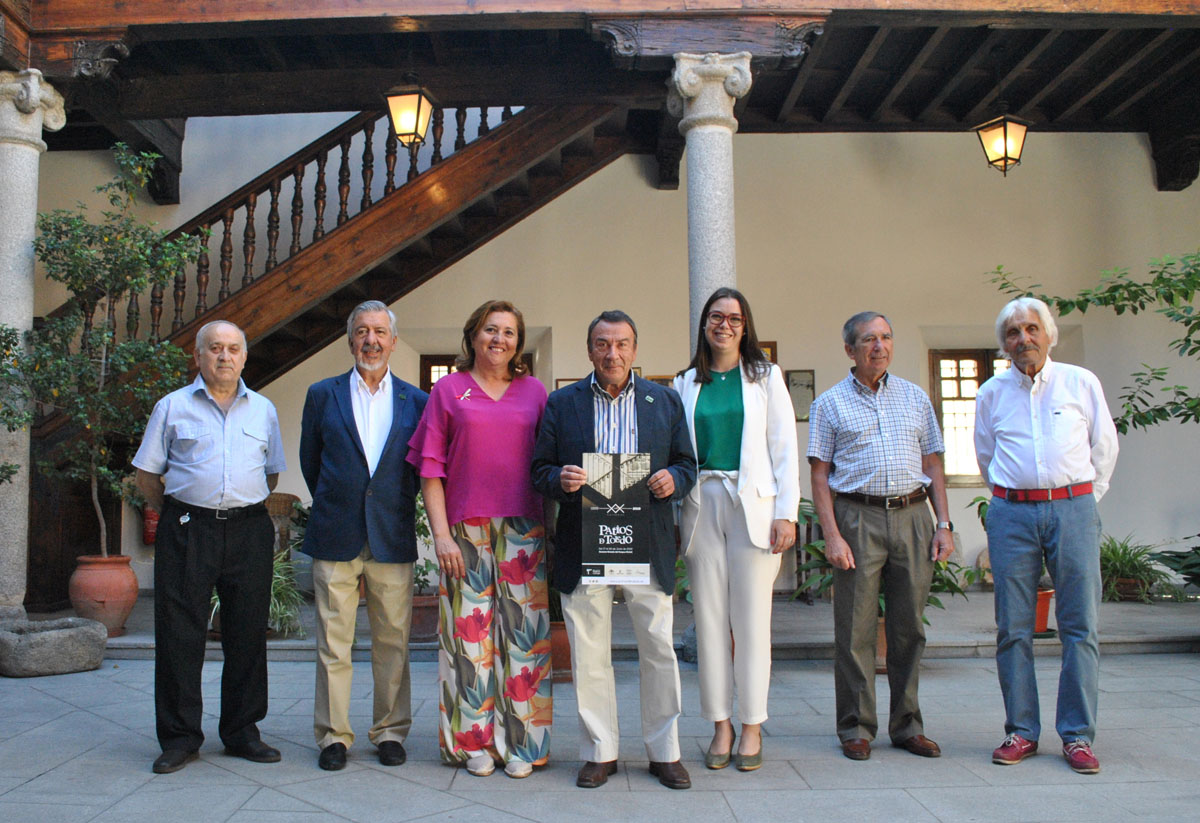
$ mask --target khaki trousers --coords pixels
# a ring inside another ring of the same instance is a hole
[[[933,568],[930,553],[934,527],[928,506],[921,503],[892,511],[839,497],[834,502],[835,520],[855,559],[856,569],[834,571],[835,673],[837,732],[840,740],[874,739],[878,730],[876,706],[874,662],[880,592],[884,595],[888,677],[890,692],[889,736],[896,744],[925,731],[918,701],[919,664],[925,645],[925,629],[921,618],[930,588]]]
[[[617,760],[619,755],[618,707],[611,654],[613,587],[604,585],[581,585],[570,594],[563,594],[561,600],[570,642],[581,735],[580,758],[585,761],[602,762]],[[671,595],[664,593],[654,581],[652,572],[651,585],[622,586],[637,640],[639,668],[641,720],[643,738],[649,761],[672,762],[680,758],[677,723],[681,710],[681,685],[673,638],[673,611]]]
[[[358,578],[361,574],[366,579],[367,611],[372,637],[373,722],[367,737],[376,745],[385,741],[404,742],[412,723],[408,644],[411,625],[413,563],[378,563],[365,548],[360,556],[351,561],[313,561],[313,575],[317,613],[317,657],[314,711],[314,735],[320,748],[339,742],[350,748],[355,738],[349,718],[353,669],[351,656],[359,598]]]

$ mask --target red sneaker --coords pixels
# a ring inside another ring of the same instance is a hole
[[[1003,765],[1015,765],[1027,757],[1036,753],[1039,744],[1035,741],[1030,741],[1014,733],[1007,736],[1000,747],[994,750],[992,755],[993,763]]]
[[[1093,753],[1088,742],[1084,740],[1076,740],[1063,745],[1063,754],[1069,765],[1075,772],[1083,774],[1094,774],[1100,772],[1100,765]]]

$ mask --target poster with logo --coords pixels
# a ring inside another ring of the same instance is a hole
[[[581,457],[588,479],[582,490],[582,569],[581,580],[582,584],[630,585],[650,583],[649,549],[651,524],[650,515],[650,492],[647,484],[650,474],[650,455],[646,453],[603,454],[586,453]]]

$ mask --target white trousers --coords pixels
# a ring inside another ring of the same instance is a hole
[[[361,556],[349,561],[313,561],[314,592],[317,611],[317,658],[314,709],[314,736],[321,749],[338,741],[350,748],[355,738],[349,719],[353,667],[351,657],[359,599],[359,575],[366,579],[367,613],[372,631],[373,723],[367,737],[375,745],[387,741],[404,742],[412,725],[411,691],[408,644],[411,622],[413,563],[378,563],[365,548]]]
[[[738,717],[743,724],[757,724],[766,721],[771,662],[772,585],[779,571],[782,555],[754,546],[747,530],[744,512],[718,477],[701,478],[700,504],[693,536],[685,556],[693,599],[697,639],[701,716],[714,722],[732,718],[735,690],[738,697]]]
[[[613,587],[604,585],[581,585],[571,594],[562,594],[563,612],[570,641],[581,734],[580,758],[585,761],[604,762],[617,760],[619,753],[618,709],[611,653]],[[642,733],[648,759],[653,762],[673,762],[680,758],[677,723],[681,710],[681,688],[678,666],[674,650],[672,597],[655,585],[652,574],[651,585],[622,586],[635,632],[638,647]]]

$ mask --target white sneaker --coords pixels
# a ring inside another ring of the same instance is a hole
[[[495,768],[495,763],[492,757],[487,754],[481,754],[468,759],[466,766],[469,773],[476,776],[487,776],[492,774]]]
[[[510,777],[516,779],[526,778],[532,774],[533,768],[531,764],[527,762],[518,760],[509,761],[505,766],[505,773]]]

